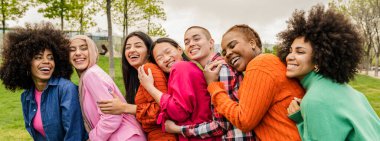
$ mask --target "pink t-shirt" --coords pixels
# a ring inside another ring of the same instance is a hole
[[[33,120],[33,126],[35,130],[36,130],[45,137],[45,135],[46,137],[45,132],[43,128],[43,125],[41,115],[40,104],[41,106],[41,98],[42,92],[41,92],[36,89],[35,88],[34,94],[35,92],[35,98],[37,105],[37,111],[35,116]]]

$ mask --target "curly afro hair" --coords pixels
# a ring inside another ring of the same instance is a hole
[[[305,12],[296,10],[293,14],[289,21],[287,21],[288,25],[287,29],[277,35],[281,41],[278,55],[285,64],[286,62],[286,57],[289,53],[289,50],[294,40],[299,37],[304,37],[306,42],[310,42],[313,50],[312,60],[320,69],[318,73],[329,78],[338,83],[346,83],[353,78],[358,69],[356,69],[361,60],[363,53],[362,45],[363,45],[362,37],[354,24],[346,17],[341,13],[332,8],[325,10],[324,5],[317,5],[312,7],[307,18],[305,16]]]
[[[34,84],[31,75],[31,63],[34,56],[46,49],[48,49],[52,51],[54,57],[55,67],[52,77],[61,77],[69,79],[73,71],[72,67],[69,61],[69,52],[68,48],[69,44],[69,40],[68,40],[63,32],[54,28],[52,24],[48,23],[42,23],[33,25],[27,24],[25,28],[18,28],[10,32],[5,35],[3,52],[2,53],[2,63],[0,67],[0,78],[7,89],[14,91],[19,88],[23,89],[27,89],[31,88]]]

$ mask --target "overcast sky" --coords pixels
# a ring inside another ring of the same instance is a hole
[[[277,39],[276,34],[286,28],[286,19],[287,21],[295,9],[300,9],[308,11],[312,6],[321,3],[325,5],[328,3],[328,0],[186,0],[164,0],[164,7],[167,17],[167,21],[161,21],[162,26],[165,28],[169,37],[174,39],[183,45],[183,38],[184,32],[189,26],[196,25],[202,26],[209,29],[216,43],[219,44],[223,33],[232,26],[236,24],[246,24],[254,28],[259,34],[264,43],[275,43]],[[15,22],[9,22],[10,26],[17,25],[24,25],[25,22],[39,22],[43,20],[48,21],[59,22],[56,20],[51,20],[43,18],[41,14],[37,13],[37,8],[31,8],[25,15],[24,17]],[[103,29],[107,29],[106,18],[105,16],[97,16],[96,18],[97,26]],[[116,34],[121,34],[122,32],[120,27],[114,27],[113,29]],[[91,30],[94,31],[95,27]]]

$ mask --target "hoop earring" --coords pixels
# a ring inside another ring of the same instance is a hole
[[[316,72],[316,73],[320,71],[320,70],[317,64],[316,66],[315,64],[314,68],[314,72]]]

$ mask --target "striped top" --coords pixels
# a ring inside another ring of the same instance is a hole
[[[209,83],[208,90],[212,96],[211,100],[218,112],[225,116],[231,123],[243,131],[249,131],[253,129],[256,135],[259,140],[271,141],[286,140],[297,141],[301,140],[296,126],[294,122],[288,118],[286,109],[294,97],[302,98],[305,93],[297,81],[286,77],[286,68],[279,58],[273,55],[262,54],[250,61],[246,69],[244,78],[238,91],[239,103],[231,100],[224,89],[223,83],[219,82]]]
[[[177,139],[176,135],[164,132],[162,132],[161,127],[161,125],[157,124],[157,119],[158,115],[160,112],[160,106],[142,85],[140,85],[136,94],[135,101],[136,107],[137,105],[136,114],[136,118],[142,125],[143,130],[147,133],[148,140],[158,140],[173,141],[177,140]],[[154,79],[154,86],[159,90],[164,93],[168,92],[167,91],[167,80],[164,73],[157,65],[150,63],[146,63],[144,66],[144,70],[147,74],[149,68],[150,68]]]

